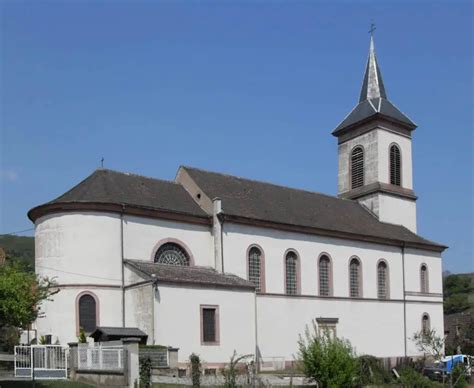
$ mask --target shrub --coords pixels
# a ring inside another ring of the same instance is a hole
[[[200,387],[201,378],[202,372],[200,357],[194,353],[192,353],[189,358],[190,359],[191,369],[192,386],[195,387]]]
[[[312,333],[307,325],[304,338],[300,335],[298,343],[298,355],[300,367],[305,376],[317,382],[318,386],[323,388],[350,387],[355,385],[357,377],[356,368],[356,361],[353,349],[349,341],[335,337],[331,337],[328,331],[321,335],[319,334],[317,325],[314,321],[312,323],[313,329]]]
[[[250,358],[254,356],[250,354],[248,355],[244,355],[237,357],[235,349],[228,366],[221,371],[224,377],[225,382],[224,387],[229,388],[233,388],[237,387],[237,381],[236,383],[237,375],[237,367],[238,363]],[[249,377],[247,373],[247,380]]]
[[[375,385],[390,383],[391,381],[391,376],[390,372],[385,369],[382,364],[381,360],[380,360],[373,356],[368,355],[364,355],[357,358],[357,362],[358,384],[361,385],[377,384]]]
[[[406,367],[398,371],[400,377],[397,381],[397,383],[405,387],[428,388],[436,388],[444,386],[439,383],[430,380],[426,377],[421,374],[412,368]]]
[[[146,388],[151,387],[151,371],[152,365],[150,357],[147,357],[140,360],[140,387],[142,387]]]
[[[81,343],[87,343],[87,340],[85,332],[83,328],[81,326],[78,338],[78,342]]]

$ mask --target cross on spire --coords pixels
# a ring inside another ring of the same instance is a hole
[[[370,33],[371,37],[373,37],[374,33],[374,32],[376,29],[375,23],[372,22],[370,28],[368,32]]]

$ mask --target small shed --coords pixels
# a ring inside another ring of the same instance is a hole
[[[95,329],[89,336],[95,340],[93,341],[97,342],[116,341],[129,338],[140,338],[140,344],[146,344],[148,335],[141,330],[137,328],[125,327],[108,327],[100,326]]]

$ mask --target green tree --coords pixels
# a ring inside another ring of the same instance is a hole
[[[42,316],[41,303],[46,300],[50,300],[51,296],[59,291],[55,288],[55,281],[48,278],[41,277],[31,272],[25,271],[20,264],[7,261],[5,265],[0,266],[0,328],[7,327],[14,327],[25,328],[37,318]]]
[[[313,320],[312,325],[312,331],[307,325],[304,336],[300,336],[298,343],[298,355],[300,367],[305,376],[317,382],[318,386],[324,388],[349,387],[356,385],[357,381],[357,363],[353,349],[349,341],[331,336],[329,332],[325,331],[320,335],[317,324]]]
[[[417,347],[419,351],[426,355],[430,355],[433,359],[439,361],[443,355],[444,345],[444,338],[438,335],[435,329],[432,329],[425,332],[423,330],[414,333],[412,339]]]

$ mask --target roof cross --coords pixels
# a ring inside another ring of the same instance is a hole
[[[376,29],[376,27],[374,23],[371,23],[370,30],[367,32],[369,32],[372,37],[374,33],[374,32]]]

